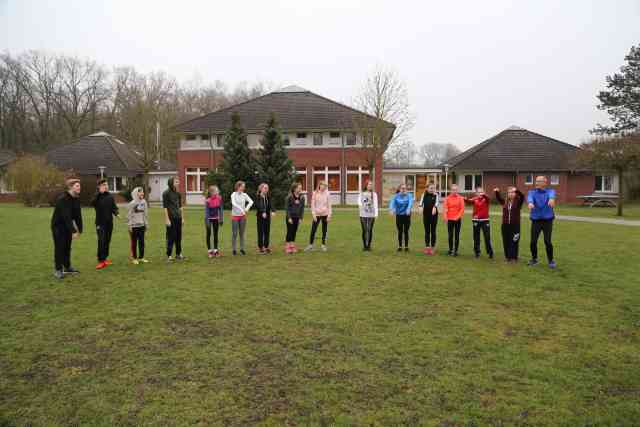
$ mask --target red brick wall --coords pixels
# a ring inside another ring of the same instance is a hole
[[[501,189],[501,191],[505,191],[508,186],[514,185],[515,173],[499,173],[489,172],[483,174],[483,185],[485,192],[489,193],[489,194],[493,192],[493,189],[497,187]]]
[[[553,173],[534,173],[534,178],[539,175],[545,175],[550,181],[550,175],[559,175],[560,180],[559,185],[549,185],[549,188],[555,189],[558,203],[580,203],[581,201],[576,197],[593,193],[595,186],[594,176],[590,174],[577,174],[564,172],[560,173]],[[526,174],[518,174],[517,183],[518,188],[526,194],[530,190],[534,188],[534,185],[529,185],[525,184]]]
[[[316,149],[308,148],[301,148],[297,149],[289,149],[288,154],[297,169],[305,168],[307,171],[307,188],[311,190],[313,170],[314,166],[342,166],[342,150],[338,148],[320,148]],[[188,151],[178,151],[177,156],[177,169],[180,179],[180,190],[184,195],[186,182],[184,178],[186,168],[198,167],[211,169],[216,167],[223,159],[223,151],[215,151],[215,158],[212,157],[210,151],[190,150]],[[361,149],[347,149],[345,152],[344,166],[366,166],[367,152]],[[375,187],[381,199],[382,179],[382,156],[376,161],[375,174]],[[342,187],[346,189],[346,177],[344,174],[341,180]]]
[[[0,203],[17,203],[18,201],[17,194],[15,193],[0,193]]]

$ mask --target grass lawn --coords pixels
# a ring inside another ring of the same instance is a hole
[[[592,208],[588,206],[578,205],[562,205],[558,207],[557,212],[560,215],[584,216],[593,217],[597,217],[617,219],[625,219],[640,220],[640,204],[635,202],[626,204],[623,207],[623,217],[617,217],[617,208],[613,207],[596,207]]]
[[[160,209],[153,208],[147,250],[151,265],[127,265],[128,238],[124,224],[118,223],[111,248],[114,265],[103,271],[94,271],[96,240],[92,227],[93,211],[84,209],[86,232],[73,246],[73,263],[83,273],[58,283],[52,277],[52,246],[48,224],[52,210],[0,205],[0,240],[3,250],[0,270],[0,425],[410,425],[465,426],[503,425],[630,426],[640,423],[640,228],[558,221],[554,230],[559,270],[504,264],[497,244],[497,260],[472,259],[470,221],[464,222],[460,258],[443,256],[444,226],[439,224],[439,255],[427,258],[420,253],[422,227],[418,216],[414,216],[411,253],[396,254],[393,222],[386,214],[376,223],[373,253],[361,253],[356,212],[338,212],[330,226],[330,251],[285,256],[281,250],[283,219],[276,216],[272,235],[279,251],[270,256],[229,257],[230,225],[225,223],[222,239],[226,257],[211,261],[206,258],[201,210],[189,210],[184,239],[187,262],[167,265],[163,260],[164,233]],[[297,240],[302,247],[310,228],[307,217]],[[255,219],[252,211],[247,240],[255,242]],[[522,253],[528,255],[528,226],[525,222]],[[497,217],[493,225],[494,242],[500,241]]]

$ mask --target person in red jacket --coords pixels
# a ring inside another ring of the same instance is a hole
[[[462,218],[464,214],[464,198],[458,194],[458,185],[453,184],[450,189],[450,193],[445,199],[443,206],[443,214],[448,230],[449,256],[458,256],[459,240]]]
[[[481,230],[484,237],[485,247],[487,253],[490,259],[493,259],[494,255],[491,243],[489,211],[490,199],[488,195],[486,195],[482,187],[476,187],[476,194],[474,197],[465,199],[465,202],[473,205],[473,214],[472,218],[473,228],[474,252],[476,258],[480,258],[480,236]]]

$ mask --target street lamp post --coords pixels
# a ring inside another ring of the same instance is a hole
[[[103,179],[104,179],[104,172],[106,168],[105,166],[98,166],[98,167],[100,174],[100,178]]]
[[[448,174],[450,165],[448,164],[444,164],[445,172],[445,184],[444,182],[445,188],[445,198],[448,194]]]

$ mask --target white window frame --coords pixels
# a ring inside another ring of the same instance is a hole
[[[483,173],[479,172],[477,173],[465,173],[459,175],[458,184],[460,192],[464,193],[475,192],[475,189],[479,186],[483,186],[484,182],[484,178]],[[472,184],[471,189],[467,189],[465,185],[466,177],[471,175],[471,182]],[[480,176],[481,182],[480,184],[476,181],[476,176]]]
[[[306,183],[307,190],[304,190],[300,193],[306,195],[308,191],[307,192],[308,188],[309,185],[307,177],[307,169],[305,168],[299,168],[301,169],[295,168],[296,175],[300,175],[304,176],[304,179]]]
[[[324,144],[324,135],[320,132],[316,132],[312,133],[312,145],[316,147],[323,146]],[[316,144],[316,138],[319,137],[320,141],[320,143],[318,144]]]
[[[560,175],[556,174],[553,174],[549,176],[549,181],[550,185],[555,186],[561,185],[560,184]]]
[[[358,165],[358,169],[351,169],[347,168],[347,180],[345,184],[345,188],[347,189],[346,193],[357,193],[361,192],[364,186],[363,179],[363,175],[371,176],[369,170]],[[348,190],[348,181],[349,175],[358,175],[358,186],[356,191]]]
[[[600,193],[609,193],[613,194],[617,193],[616,179],[616,175],[604,174],[599,174],[594,176],[594,180],[595,180],[594,184],[595,192]],[[605,179],[610,177],[611,181],[610,190],[605,190]],[[598,177],[602,177],[601,178],[602,187],[600,189],[596,187]]]
[[[185,170],[185,186],[186,194],[202,194],[205,189],[201,188],[201,181],[200,176],[207,176],[208,172],[208,168],[192,167],[186,167]],[[188,191],[188,176],[196,176],[196,191]],[[195,169],[194,172],[188,170],[190,169]]]
[[[107,183],[108,191],[113,192],[117,192],[121,191],[126,188],[127,184],[127,178],[124,176],[111,176],[107,178]],[[119,177],[121,180],[121,187],[122,188],[118,189],[116,184]]]
[[[534,174],[532,173],[525,175],[525,185],[534,185]]]
[[[324,181],[327,185],[327,189],[329,186],[329,175],[336,175],[340,176],[340,180],[339,185],[340,183],[338,190],[328,190],[331,194],[341,193],[343,184],[341,169],[335,170],[329,170],[329,166],[324,166],[324,170],[316,170],[316,167],[314,167],[313,172],[312,187],[313,187],[311,191],[316,191],[315,178],[316,175],[324,175]]]

